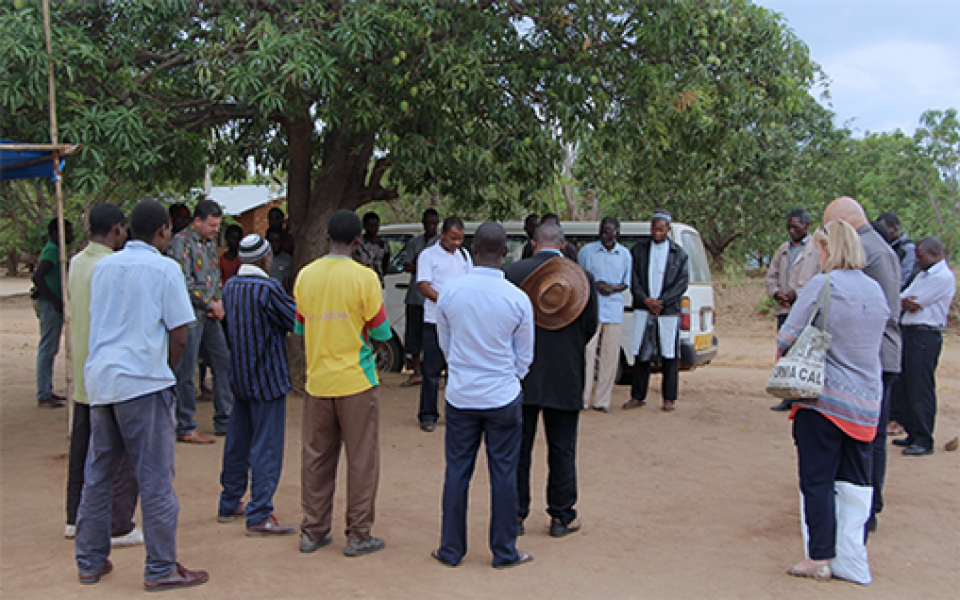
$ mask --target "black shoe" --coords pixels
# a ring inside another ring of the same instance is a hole
[[[770,407],[771,410],[776,411],[787,411],[792,409],[792,400],[784,399],[778,404]]]
[[[919,456],[930,455],[934,453],[933,448],[926,448],[917,444],[913,444],[902,451],[902,454],[908,456]]]
[[[435,422],[426,421],[428,422],[420,422],[420,429],[425,432],[433,432],[435,429]]]
[[[914,445],[914,441],[912,437],[908,436],[909,437],[903,438],[892,439],[892,444],[896,446],[903,447],[909,447]]]
[[[564,537],[572,533],[578,532],[581,528],[581,525],[578,519],[574,519],[565,525],[561,520],[554,518],[551,522],[549,534],[552,537]]]

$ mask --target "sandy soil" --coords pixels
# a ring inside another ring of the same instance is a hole
[[[176,485],[180,498],[179,554],[186,566],[209,570],[212,581],[200,588],[169,593],[170,597],[211,598],[491,598],[495,597],[610,598],[956,598],[960,583],[960,453],[942,451],[942,443],[960,432],[960,338],[948,335],[939,371],[938,453],[930,457],[910,458],[891,452],[887,488],[887,507],[869,547],[875,582],[867,588],[840,581],[821,584],[784,575],[785,568],[802,558],[794,450],[786,417],[767,409],[774,401],[762,389],[773,360],[773,319],[755,316],[730,324],[720,312],[721,357],[711,366],[681,376],[681,396],[676,413],[662,413],[655,393],[648,407],[632,412],[585,413],[581,422],[579,466],[582,532],[559,541],[548,536],[543,494],[545,475],[543,442],[536,450],[534,513],[518,546],[536,556],[534,564],[503,572],[491,569],[486,540],[489,489],[482,458],[475,476],[470,514],[470,551],[460,569],[442,568],[428,555],[438,542],[443,464],[443,425],[433,434],[420,433],[415,418],[418,390],[399,388],[402,375],[385,376],[382,387],[382,471],[375,533],[387,539],[386,551],[357,560],[342,557],[343,489],[337,491],[335,543],[311,555],[300,555],[295,537],[268,539],[245,538],[241,524],[219,525],[215,519],[222,440],[209,447],[178,445]],[[67,411],[38,410],[33,399],[36,321],[26,298],[0,299],[2,397],[0,401],[0,595],[6,598],[130,598],[142,594],[143,547],[114,551],[115,570],[95,587],[78,585],[72,543],[62,538],[67,439]],[[299,521],[300,396],[290,397],[286,465],[275,503],[281,520]],[[212,431],[210,404],[200,404],[201,431]],[[614,402],[617,407],[627,399],[627,387],[616,387]],[[61,355],[57,380],[63,382]]]

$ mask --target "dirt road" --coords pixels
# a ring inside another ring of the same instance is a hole
[[[712,366],[681,375],[681,394],[675,414],[659,412],[659,395],[653,394],[648,407],[631,412],[585,413],[581,422],[579,470],[581,533],[560,540],[549,538],[544,503],[545,472],[542,439],[536,453],[534,511],[518,546],[536,556],[534,564],[503,572],[491,569],[486,540],[489,489],[482,458],[474,482],[470,512],[470,551],[460,569],[441,568],[429,555],[438,542],[443,464],[443,424],[432,435],[419,431],[415,416],[418,390],[400,388],[401,375],[385,377],[382,387],[382,471],[375,533],[387,539],[386,551],[357,560],[342,557],[343,484],[337,492],[334,544],[309,556],[298,553],[296,537],[277,539],[245,538],[241,524],[220,525],[216,521],[222,439],[207,447],[178,445],[176,486],[180,499],[179,554],[186,566],[210,570],[211,582],[199,588],[169,593],[169,597],[200,598],[651,598],[658,599],[749,598],[956,598],[960,583],[960,452],[943,452],[942,443],[960,432],[960,338],[948,336],[939,370],[940,409],[937,424],[937,454],[911,459],[891,451],[887,487],[887,507],[869,547],[875,582],[867,588],[839,581],[824,584],[787,577],[784,569],[802,558],[794,449],[786,417],[767,409],[774,401],[761,390],[772,363],[773,319],[756,318],[720,323],[721,356]],[[128,598],[142,595],[143,548],[117,550],[112,557],[117,569],[94,587],[78,585],[72,543],[62,538],[67,439],[66,411],[38,410],[33,395],[37,321],[26,299],[0,299],[2,397],[0,403],[0,592],[4,598]],[[285,469],[276,500],[279,518],[298,523],[301,398],[290,397]],[[200,404],[201,431],[212,431],[210,404]],[[615,407],[627,400],[627,387],[615,389]],[[57,381],[63,382],[61,354]]]

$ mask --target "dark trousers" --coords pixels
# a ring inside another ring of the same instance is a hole
[[[432,323],[423,323],[423,348],[422,379],[420,401],[418,415],[419,423],[435,423],[439,418],[438,400],[440,377],[444,367],[444,359],[439,345],[436,324]]]
[[[835,495],[835,482],[844,481],[860,486],[871,486],[871,443],[856,441],[844,433],[833,422],[814,409],[800,409],[796,414],[793,423],[793,435],[797,449],[799,482],[804,501],[804,514],[808,531],[808,556],[814,560],[826,560],[835,558],[837,531]]]
[[[282,471],[285,437],[286,397],[282,396],[267,402],[252,402],[235,398],[225,440],[221,478],[222,491],[219,506],[219,514],[228,515],[236,513],[247,487],[249,474],[251,498],[245,512],[247,527],[262,524],[274,511],[273,499]]]
[[[777,325],[777,329],[778,331],[783,328],[782,327],[786,320],[789,315],[787,314],[778,314],[777,316],[776,314]]]
[[[175,443],[175,401],[171,388],[148,394],[119,403],[91,408],[91,435],[86,467],[84,488],[78,516],[75,545],[78,570],[83,574],[94,574],[102,569],[110,552],[110,531],[112,488],[118,457],[125,450],[136,470],[140,495],[146,553],[145,581],[157,581],[169,575],[177,566],[176,536],[179,512],[179,502],[173,486]]]
[[[672,359],[661,359],[662,371],[662,400],[676,401],[678,396],[679,378],[679,368],[680,362],[679,357]],[[631,393],[632,398],[642,401],[646,399],[648,390],[652,363],[640,361],[639,357],[635,357]]]
[[[874,489],[871,514],[873,515],[881,512],[883,508],[883,488],[884,484],[887,458],[887,437],[886,432],[890,416],[891,401],[896,384],[899,377],[899,373],[884,372],[880,419],[878,423],[876,435],[871,445],[872,461],[872,474],[871,483]]]
[[[521,520],[529,516],[531,499],[530,488],[530,474],[532,462],[532,455],[539,416],[542,411],[547,444],[548,476],[546,495],[549,515],[568,525],[578,515],[574,507],[577,501],[576,448],[578,432],[579,411],[568,411],[523,405],[523,435],[517,472],[518,490],[518,515]]]
[[[491,515],[489,529],[489,543],[495,567],[515,562],[518,558],[516,543],[518,524],[516,516],[517,499],[517,465],[521,447],[522,423],[522,394],[509,404],[501,408],[486,410],[459,409],[447,403],[445,410],[446,417],[445,444],[446,469],[442,503],[443,507],[441,539],[438,554],[443,561],[452,565],[458,565],[467,551],[467,512],[470,482],[473,474],[481,439],[485,441],[491,493]]]
[[[229,369],[230,357],[221,322],[211,318],[203,318],[188,326],[188,341],[180,362],[175,371],[177,379],[176,391],[177,399],[177,421],[176,436],[188,435],[198,428],[194,417],[196,410],[196,396],[193,379],[198,359],[203,356],[213,373],[214,427],[217,432],[225,432],[229,422],[229,416],[233,401],[229,380]]]
[[[906,420],[902,423],[912,443],[927,449],[933,449],[933,433],[937,409],[935,374],[942,348],[942,335],[938,330],[920,329],[904,326],[902,334],[903,343],[901,380]]]
[[[77,402],[74,406],[74,411],[69,452],[68,477],[66,499],[66,524],[76,525],[77,514],[81,500],[84,481],[84,471],[90,439],[90,405]],[[135,526],[133,520],[138,498],[138,485],[135,471],[126,453],[124,451],[118,458],[116,474],[113,483],[113,493],[110,531],[113,538],[131,533]]]

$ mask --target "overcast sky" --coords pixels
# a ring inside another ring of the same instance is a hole
[[[932,109],[960,108],[960,0],[755,0],[755,3],[781,13],[787,24],[809,48],[813,59],[821,65],[831,80],[830,88],[832,109],[837,115],[837,125],[846,125],[859,135],[869,132],[891,132],[898,129],[912,135],[924,110]]]

